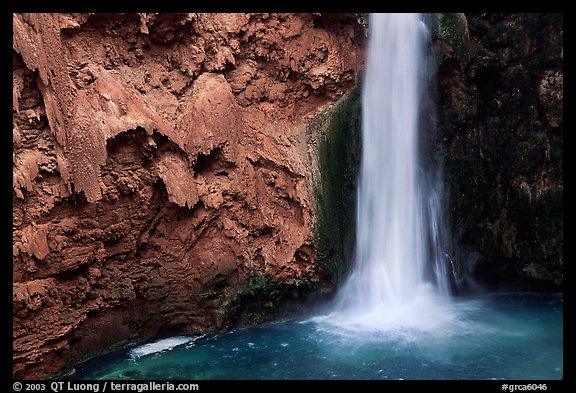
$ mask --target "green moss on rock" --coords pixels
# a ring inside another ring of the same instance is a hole
[[[301,312],[323,293],[319,290],[319,280],[306,278],[298,279],[290,279],[285,282],[280,281],[258,271],[253,271],[248,274],[242,284],[234,288],[228,288],[225,294],[219,299],[217,329],[225,329],[237,326],[249,326],[271,321],[295,313]]]
[[[469,60],[471,55],[470,53],[471,49],[467,18],[464,13],[440,13],[438,16],[437,30],[436,31],[437,36],[445,41],[453,47],[457,55],[459,62],[463,67]]]
[[[442,134],[447,186],[450,192],[449,212],[456,259],[470,271],[488,287],[510,290],[561,290],[563,279],[563,251],[562,100],[562,16],[555,14],[466,14],[470,29],[470,42],[479,48],[463,65],[455,64],[450,55],[440,56],[439,73],[439,129]],[[446,48],[446,38],[437,43],[440,51],[453,53],[453,48]]]
[[[355,89],[341,98],[336,104],[323,114],[319,115],[311,125],[310,129],[317,142],[315,153],[318,165],[319,173],[316,180],[315,191],[317,206],[316,251],[317,261],[331,274],[334,285],[338,283],[344,276],[353,257],[355,240],[356,180],[359,159],[360,111],[361,113],[359,89]]]

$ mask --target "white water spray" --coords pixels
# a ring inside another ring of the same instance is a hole
[[[440,201],[437,184],[441,184],[441,178],[431,182],[425,174],[433,172],[420,167],[419,152],[419,131],[421,120],[421,105],[426,88],[426,53],[429,37],[428,30],[418,14],[371,14],[367,62],[362,97],[362,135],[363,143],[358,195],[357,238],[355,262],[350,276],[340,291],[335,309],[329,318],[332,322],[350,327],[374,330],[387,330],[401,328],[434,329],[451,318],[447,308],[448,296],[447,275],[443,251],[440,247],[442,227]]]

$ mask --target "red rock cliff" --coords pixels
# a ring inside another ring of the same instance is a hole
[[[226,315],[221,308],[232,292],[255,274],[285,283],[322,279],[322,269],[315,264],[314,240],[315,216],[312,175],[313,159],[307,127],[314,115],[354,86],[361,62],[365,31],[354,15],[272,14],[17,14],[13,15],[13,376],[20,379],[41,378],[55,374],[72,362],[122,341],[147,337],[170,325],[191,333],[224,328]]]

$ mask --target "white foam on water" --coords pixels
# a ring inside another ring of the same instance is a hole
[[[130,350],[129,354],[132,359],[137,359],[146,356],[162,352],[171,350],[178,346],[192,342],[196,338],[191,336],[175,336],[169,338],[161,339],[157,341],[150,343],[144,344],[135,348]]]

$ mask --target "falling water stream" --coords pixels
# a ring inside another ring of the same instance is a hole
[[[427,28],[418,14],[373,14],[370,18],[371,32],[368,45],[368,54],[362,98],[362,157],[358,196],[357,240],[355,264],[351,275],[340,292],[336,309],[333,317],[342,323],[353,327],[385,330],[400,327],[435,328],[450,317],[447,307],[447,276],[444,271],[440,239],[435,231],[440,227],[441,211],[439,192],[425,176],[432,168],[421,168],[419,153],[419,139],[421,124],[421,105],[426,92],[426,53],[429,37]],[[443,272],[433,276],[430,271]]]
[[[131,346],[77,365],[73,379],[520,379],[561,379],[563,375],[563,299],[529,294],[496,295],[449,299],[448,280],[449,270],[444,255],[440,168],[424,168],[419,153],[420,132],[423,116],[422,103],[426,95],[428,31],[419,14],[371,14],[368,53],[362,99],[362,161],[359,181],[356,254],[351,273],[331,306],[314,317],[218,334],[169,337]]]

